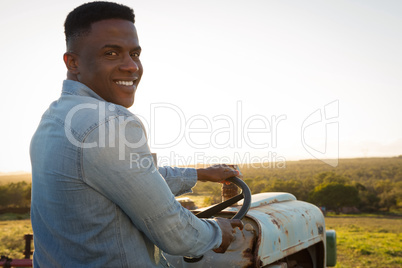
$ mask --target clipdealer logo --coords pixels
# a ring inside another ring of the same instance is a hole
[[[242,102],[238,101],[236,105],[235,115],[220,114],[209,118],[204,115],[195,115],[188,117],[178,106],[168,103],[153,103],[150,107],[150,118],[149,123],[144,117],[123,115],[115,113],[116,105],[103,102],[95,103],[85,103],[77,105],[68,112],[65,121],[65,133],[68,140],[75,146],[85,149],[100,147],[118,148],[119,160],[126,160],[128,156],[130,161],[141,161],[140,157],[136,154],[135,150],[149,143],[153,149],[164,149],[173,148],[183,141],[193,149],[241,149],[246,147],[253,150],[266,150],[269,155],[265,154],[258,160],[272,162],[286,162],[285,158],[270,150],[278,147],[278,129],[280,124],[287,119],[287,115],[273,115],[269,118],[260,114],[256,114],[249,116],[244,116]],[[339,101],[335,100],[310,114],[301,124],[301,143],[305,150],[312,156],[334,167],[338,165],[339,153]],[[96,126],[92,131],[97,131],[97,141],[82,141],[75,136],[72,127],[74,120],[82,120],[87,114],[87,109],[96,110],[95,114],[99,117]],[[157,133],[156,118],[167,113],[173,113],[178,119],[177,135],[167,141],[156,140]],[[141,127],[134,137],[126,129],[131,122]],[[252,158],[254,163],[259,162],[255,157],[242,157],[237,153],[234,158],[243,161],[248,161]],[[200,159],[199,151],[194,151],[193,164]],[[234,162],[226,157],[222,157],[219,162]],[[191,163],[191,159],[181,158],[181,162]],[[151,133],[148,140],[145,129],[149,129]],[[180,155],[174,154],[174,159],[179,159]],[[204,159],[217,159],[205,156]],[[199,127],[200,122],[204,127]]]
[[[101,102],[97,104],[91,103],[85,103],[77,105],[68,112],[65,121],[65,133],[68,140],[75,146],[85,149],[110,147],[119,149],[119,160],[126,160],[129,156],[131,161],[141,161],[140,157],[133,150],[149,143],[152,149],[164,149],[173,148],[183,141],[193,149],[240,149],[244,147],[259,150],[277,147],[278,130],[280,123],[287,119],[286,115],[273,115],[269,117],[259,114],[244,116],[242,102],[238,101],[236,105],[235,115],[220,114],[209,118],[203,115],[195,115],[188,117],[178,106],[168,103],[153,103],[150,107],[150,118],[149,122],[141,116],[117,116],[114,112],[117,105]],[[94,114],[98,116],[98,122],[92,131],[97,131],[97,141],[82,141],[75,136],[72,127],[74,120],[81,120],[86,116],[88,109],[95,110]],[[170,112],[178,119],[179,125],[174,129],[179,132],[171,140],[161,141],[156,139],[157,134],[156,118]],[[143,127],[139,137],[132,137],[126,129],[133,120]],[[261,157],[260,161],[279,161],[284,162],[284,157],[268,150],[266,154]],[[235,153],[235,160],[242,159],[246,161],[253,158],[253,162],[258,162],[256,158],[249,155],[242,157]],[[198,161],[201,155],[196,151],[193,161]],[[215,162],[216,158],[204,156],[204,158]],[[149,139],[147,139],[145,129],[150,129]],[[227,156],[221,159],[227,162]],[[199,127],[199,122],[206,127]],[[104,122],[108,121],[108,127]],[[175,159],[179,158],[175,154]]]
[[[339,156],[339,100],[336,100],[329,103],[322,108],[316,110],[307,117],[303,122],[301,128],[301,142],[305,150],[313,157],[325,163],[334,167],[338,166]]]
[[[161,149],[172,148],[184,140],[191,148],[198,149],[209,149],[242,148],[244,145],[252,149],[265,149],[277,147],[277,135],[280,122],[287,119],[287,115],[273,115],[269,118],[260,114],[254,114],[245,118],[241,101],[237,101],[236,106],[236,114],[232,117],[226,114],[222,114],[216,115],[211,118],[200,114],[187,117],[180,107],[169,103],[155,103],[151,104],[151,120],[149,125],[145,119],[144,123],[150,131],[149,143],[152,148],[157,149]],[[157,129],[156,120],[161,114],[170,113],[172,117],[176,117],[179,121],[178,132],[171,140],[163,142],[157,139]],[[200,134],[197,138],[193,138],[195,134]],[[204,141],[199,140],[201,134]]]

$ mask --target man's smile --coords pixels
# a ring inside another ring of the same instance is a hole
[[[134,81],[130,80],[132,81],[117,80],[119,81],[113,81],[118,85],[128,86],[132,86],[134,85]]]

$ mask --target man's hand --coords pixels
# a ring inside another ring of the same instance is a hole
[[[238,176],[239,174],[240,173],[236,170],[228,166],[228,165],[223,164],[221,165],[215,165],[204,169],[204,168],[197,169],[197,173],[198,179],[200,181],[223,182],[222,181],[231,177]]]
[[[243,228],[243,224],[241,220],[237,219],[216,218],[214,220],[217,222],[220,227],[222,231],[222,242],[219,248],[214,249],[213,251],[217,253],[225,253],[227,249],[231,243],[234,239],[234,235],[235,231],[234,228],[238,227],[241,231]]]

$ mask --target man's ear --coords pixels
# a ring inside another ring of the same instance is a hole
[[[67,52],[63,55],[63,59],[67,68],[69,73],[77,75],[79,74],[78,67],[78,60],[79,62],[78,56],[77,54],[69,52]]]

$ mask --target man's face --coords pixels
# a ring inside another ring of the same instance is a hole
[[[76,79],[90,88],[105,100],[128,108],[133,105],[135,92],[142,76],[143,70],[139,57],[141,51],[135,26],[132,22],[119,19],[107,19],[92,24],[90,33],[82,38],[78,43],[77,50],[73,52],[78,55],[78,59]]]

